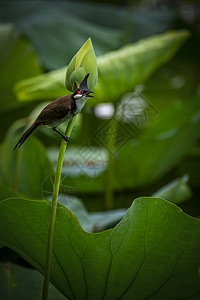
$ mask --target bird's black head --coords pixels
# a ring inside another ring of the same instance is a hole
[[[87,97],[93,97],[93,96],[89,94],[91,93],[95,93],[92,91],[90,91],[87,85],[87,80],[89,76],[89,73],[88,73],[80,84],[78,88],[73,95],[74,98],[77,99]]]

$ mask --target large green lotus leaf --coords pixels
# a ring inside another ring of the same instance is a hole
[[[153,36],[142,40],[134,44],[127,45],[115,51],[110,52],[102,56],[97,59],[99,76],[97,84],[94,89],[96,102],[105,102],[118,101],[125,93],[133,90],[134,86],[142,82],[146,79],[160,66],[169,60],[176,52],[189,35],[188,31],[182,31],[173,31]],[[65,88],[64,84],[65,72],[63,68],[44,75],[31,78],[17,83],[16,90],[19,100],[36,100],[56,97],[68,93]]]
[[[9,262],[4,263],[0,263],[0,283],[1,281],[0,290],[0,299],[7,300],[16,300],[23,299],[36,300],[41,299],[41,294],[43,281],[43,277],[40,273],[35,270],[23,267]],[[50,285],[49,292],[49,300],[67,300],[58,290],[56,290],[54,286]],[[12,298],[9,296],[12,295]],[[31,289],[31,294],[30,292]]]
[[[200,221],[185,214],[176,206],[164,200],[157,198],[138,198],[133,203],[121,222],[113,229],[96,234],[87,233],[83,230],[74,214],[68,209],[62,205],[58,205],[55,229],[52,262],[51,281],[68,299],[105,299],[133,299],[142,300],[146,299],[157,300],[185,299],[194,296],[200,295],[200,281],[199,276],[200,260],[199,256],[200,250]],[[0,202],[0,244],[9,247],[18,253],[42,273],[44,273],[46,245],[48,230],[48,222],[50,215],[51,204],[44,200],[37,201],[18,198],[11,198]]]
[[[20,150],[13,152],[13,149],[18,140],[21,135],[16,135],[15,139],[10,131],[14,130],[11,128],[5,141],[1,144],[0,149],[0,183],[10,188],[15,190],[15,192],[25,195],[29,197],[35,197],[42,198],[44,189],[51,189],[52,185],[50,181],[50,175],[53,176],[54,172],[52,165],[47,156],[44,146],[38,140],[33,137],[26,141],[26,142]]]

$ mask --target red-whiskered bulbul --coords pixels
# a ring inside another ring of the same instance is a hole
[[[89,76],[89,72],[80,84],[79,86],[73,94],[67,95],[61,97],[56,99],[45,107],[41,112],[35,121],[32,125],[22,136],[14,148],[13,151],[18,147],[18,150],[22,146],[25,141],[33,132],[37,127],[42,125],[46,125],[52,128],[56,132],[61,135],[62,139],[63,137],[68,144],[69,138],[58,131],[57,127],[62,123],[71,119],[76,115],[81,112],[82,109],[89,97],[94,97],[89,94],[94,92],[90,91],[87,85],[87,80]]]

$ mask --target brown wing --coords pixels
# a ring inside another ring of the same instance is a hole
[[[68,96],[63,96],[55,100],[45,107],[41,112],[36,120],[36,123],[42,123],[45,125],[47,125],[51,123],[51,121],[61,119],[68,115],[71,109],[72,105],[72,99],[71,95],[66,95]]]

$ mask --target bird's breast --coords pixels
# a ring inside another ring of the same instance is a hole
[[[75,100],[75,109],[73,114],[76,115],[80,113],[89,97],[85,97],[77,100]]]

